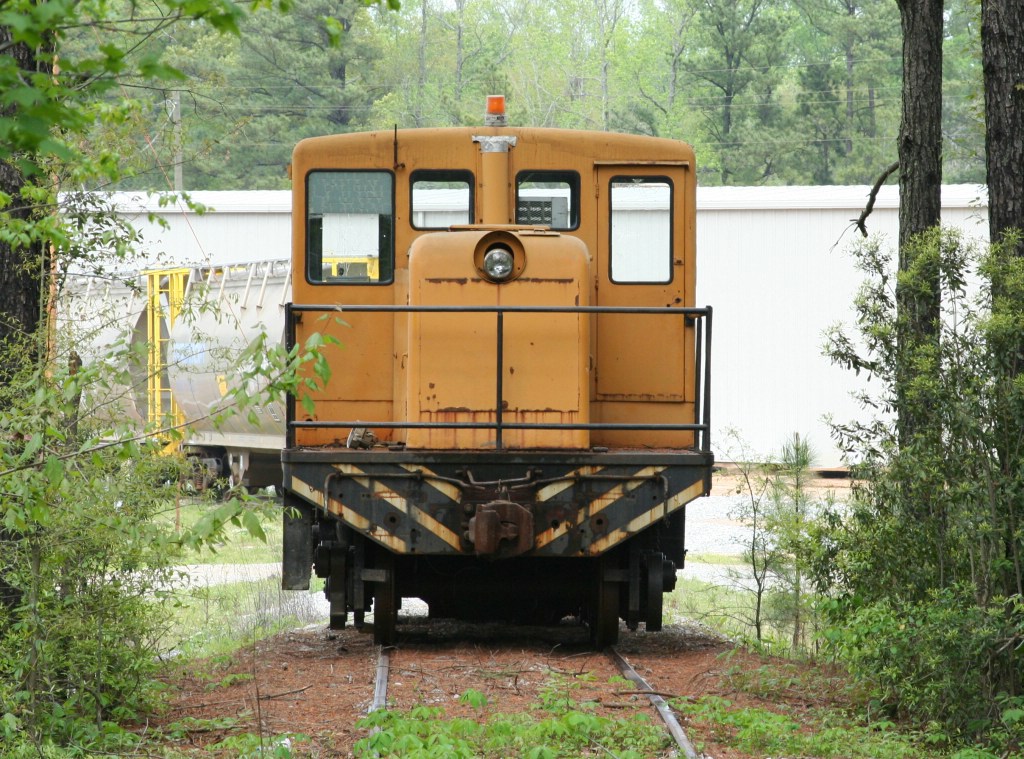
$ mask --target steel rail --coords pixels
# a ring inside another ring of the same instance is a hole
[[[375,683],[373,701],[367,713],[371,713],[386,708],[387,702],[387,689],[390,665],[390,657],[388,648],[378,647],[378,657],[376,669]]]
[[[705,755],[698,753],[686,735],[671,709],[665,701],[614,648],[609,648],[604,651],[617,666],[624,677],[639,687],[639,693],[646,695],[659,714],[673,738],[687,759],[711,759]]]

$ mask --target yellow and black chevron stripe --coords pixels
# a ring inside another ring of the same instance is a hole
[[[470,520],[484,504],[512,501],[532,513],[532,556],[599,556],[679,510],[688,502],[705,493],[710,465],[700,454],[568,455],[520,453],[510,457],[492,453],[466,454],[449,453],[419,458],[410,453],[361,452],[319,453],[303,457],[299,451],[285,460],[286,484],[295,494],[396,554],[441,555],[473,555],[475,549],[467,533]]]

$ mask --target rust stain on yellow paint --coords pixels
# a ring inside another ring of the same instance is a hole
[[[370,521],[361,515],[354,511],[335,499],[330,499],[328,508],[333,513],[341,517],[346,523],[359,530],[368,530],[371,525]]]
[[[567,519],[560,522],[558,526],[550,528],[537,535],[535,539],[535,549],[540,549],[546,546],[567,534],[570,530],[574,529],[578,526],[579,522],[573,519]]]
[[[699,481],[673,496],[666,502],[666,513],[672,513],[703,494],[704,490],[704,483]]]
[[[393,506],[400,511],[407,514],[408,510],[407,500],[402,496],[378,481],[373,480],[371,490],[375,497],[385,501]]]
[[[368,533],[371,538],[387,546],[397,553],[408,553],[407,544],[401,539],[386,532],[386,531],[376,528]]]
[[[664,467],[647,467],[637,472],[628,479],[595,499],[591,504],[589,511],[590,515],[597,514],[612,504],[617,500],[664,471]]]
[[[302,480],[293,476],[291,482],[291,489],[296,492],[303,493],[310,500],[314,502],[322,508],[326,508],[323,493],[314,487],[307,484]]]

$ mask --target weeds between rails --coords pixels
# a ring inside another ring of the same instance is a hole
[[[596,652],[579,641],[579,628],[567,627],[531,631],[500,629],[494,625],[483,625],[442,640],[420,631],[398,647],[378,647],[372,700],[359,726],[371,732],[360,744],[367,751],[382,754],[420,741],[452,740],[452,750],[458,752],[460,743],[469,741],[472,750],[495,740],[504,730],[524,736],[539,728],[549,740],[558,735],[558,743],[580,741],[633,750],[638,745],[646,745],[646,751],[670,750],[670,741],[650,717],[649,708],[653,706],[675,744],[672,754],[694,759],[699,756],[665,699],[668,694],[656,690],[615,647]],[[533,729],[522,720],[526,713],[540,716]],[[392,677],[397,687],[388,689]]]

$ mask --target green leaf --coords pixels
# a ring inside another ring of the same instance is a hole
[[[486,695],[474,689],[470,689],[460,696],[459,701],[475,708],[482,708],[487,705],[488,700]]]
[[[42,433],[37,432],[31,436],[23,452],[24,458],[28,459],[35,455],[40,449],[42,447],[43,439]]]
[[[251,536],[265,543],[267,542],[267,536],[264,531],[260,520],[257,514],[252,511],[246,511],[242,513],[242,523]]]
[[[345,30],[342,24],[337,18],[330,16],[322,17],[322,22],[328,35],[329,42],[332,47],[339,47]]]
[[[4,734],[9,737],[18,734],[20,731],[20,723],[17,717],[13,714],[7,711],[0,720],[0,725],[2,725]]]
[[[1005,725],[1014,725],[1024,719],[1024,709],[1018,708],[1011,708],[1002,712],[1001,718]]]
[[[60,458],[50,455],[47,459],[43,468],[43,474],[52,486],[63,481],[65,472],[65,463]]]

